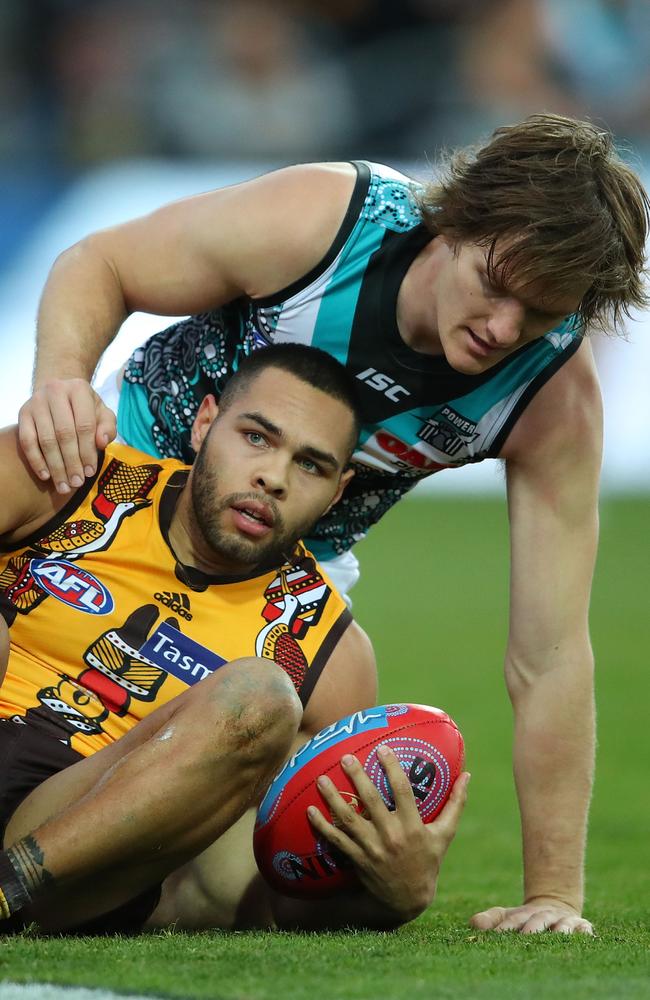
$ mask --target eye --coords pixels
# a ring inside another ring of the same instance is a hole
[[[245,431],[244,436],[251,445],[255,447],[261,447],[265,446],[267,442],[265,437],[260,431]]]
[[[486,293],[494,295],[500,295],[504,293],[504,289],[496,282],[492,280],[489,273],[485,267],[478,268],[478,273],[481,285]]]
[[[298,458],[298,465],[305,471],[310,474],[319,475],[322,471],[319,465],[313,460],[306,457]]]

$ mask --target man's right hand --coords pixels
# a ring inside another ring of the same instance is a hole
[[[346,755],[341,759],[342,768],[356,788],[364,813],[358,813],[357,807],[344,799],[329,777],[321,776],[318,780],[319,791],[331,814],[332,822],[315,806],[309,808],[308,817],[314,829],[348,857],[355,867],[358,878],[374,900],[400,923],[415,918],[430,904],[435,895],[439,870],[446,851],[454,836],[466,801],[469,773],[464,771],[454,784],[449,799],[437,818],[427,825],[422,822],[411,785],[396,756],[390,748],[381,747],[378,755],[395,800],[394,810],[388,808],[378,790],[354,755]]]
[[[59,493],[64,494],[82,486],[85,477],[94,475],[97,465],[97,453],[116,437],[116,417],[112,410],[108,408],[86,380],[79,378],[66,379],[51,379],[42,383],[32,396],[21,408],[19,414],[19,440],[27,461],[38,478],[43,481],[51,479]]]

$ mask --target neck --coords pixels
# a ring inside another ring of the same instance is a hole
[[[435,283],[438,256],[440,255],[439,238],[435,238],[425,245],[410,266],[400,287],[397,299],[397,324],[401,338],[408,347],[417,352],[434,356],[444,353],[438,334]]]

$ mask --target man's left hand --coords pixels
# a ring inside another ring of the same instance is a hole
[[[521,933],[537,933],[548,930],[567,934],[578,933],[589,935],[594,933],[591,923],[585,919],[571,906],[551,897],[537,897],[520,906],[508,908],[494,907],[476,914],[470,920],[470,925],[480,930],[493,931],[517,931]]]

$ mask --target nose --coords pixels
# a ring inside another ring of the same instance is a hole
[[[284,462],[277,455],[266,461],[262,466],[258,466],[252,477],[252,486],[255,491],[262,492],[278,500],[286,498],[288,487],[288,463]]]
[[[487,324],[486,329],[491,341],[494,346],[505,347],[512,346],[520,337],[523,330],[525,315],[525,306],[516,298],[509,296],[496,301]]]

